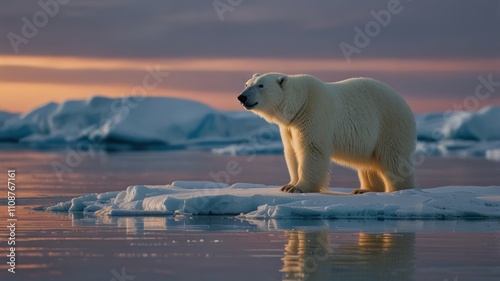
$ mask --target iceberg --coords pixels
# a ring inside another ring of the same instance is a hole
[[[89,143],[96,149],[186,149],[194,147],[201,147],[215,153],[229,155],[268,154],[281,154],[283,150],[277,126],[267,123],[261,118],[247,111],[230,112],[217,110],[201,103],[182,99],[159,97],[127,97],[115,99],[96,96],[86,100],[69,100],[62,103],[50,103],[23,114],[0,112],[0,143],[12,143],[35,148],[41,148],[71,145],[88,147]],[[460,111],[436,112],[416,115],[418,144],[418,152],[426,155],[443,156],[476,156],[494,160],[499,158],[497,152],[500,148],[500,106],[489,106],[476,111]]]
[[[278,187],[247,183],[238,183],[230,186],[224,183],[204,181],[200,182],[189,182],[183,181],[161,186],[148,186],[142,185],[130,186],[125,191],[85,195],[46,208],[47,211],[94,213],[99,216],[184,216],[216,215],[235,216],[244,219],[282,219],[299,218],[344,219],[394,219],[398,220],[417,219],[455,219],[500,218],[500,186],[479,187],[475,186],[451,186],[423,189],[404,190],[390,193],[368,193],[360,195],[349,195],[343,196],[317,193],[295,194],[280,192]],[[335,192],[351,192],[349,188],[329,188]]]
[[[500,114],[500,106],[489,106],[477,111],[453,111],[441,113],[432,113],[416,115],[418,144],[417,145],[417,151],[426,155],[470,157],[470,156],[483,157],[492,160],[496,160],[494,151],[500,149]]]
[[[94,97],[87,100],[70,100],[60,104],[50,103],[40,107],[28,113],[20,115],[4,116],[0,114],[0,142],[13,142],[38,147],[46,145],[69,144],[74,144],[80,141],[87,141],[96,146],[104,144],[128,145],[132,148],[141,147],[145,149],[153,147],[180,148],[197,145],[213,145],[243,142],[252,136],[257,135],[265,128],[269,126],[266,122],[254,117],[250,112],[241,112],[233,113],[219,111],[201,103],[182,99],[150,97],[131,97],[124,99],[113,99],[102,97]]]
[[[4,124],[6,120],[14,117],[18,115],[19,114],[9,113],[11,112],[0,111],[0,128]]]
[[[417,136],[419,140],[425,141],[456,140],[491,141],[500,140],[500,123],[497,121],[500,120],[500,106],[489,106],[477,111],[454,111],[439,113],[432,113],[416,115],[417,129]]]

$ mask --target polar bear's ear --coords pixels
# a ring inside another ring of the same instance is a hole
[[[260,73],[256,73],[254,74],[253,74],[252,78],[258,77],[262,75]]]
[[[287,79],[287,76],[280,76],[277,80],[277,83],[281,86],[279,87],[283,87]]]

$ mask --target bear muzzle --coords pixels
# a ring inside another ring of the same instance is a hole
[[[253,102],[252,99],[247,96],[247,94],[248,90],[246,90],[237,97],[241,104],[245,109],[249,110],[256,106],[259,103],[257,102]]]
[[[240,95],[239,94],[238,99],[242,104],[246,102],[247,98],[245,95]]]

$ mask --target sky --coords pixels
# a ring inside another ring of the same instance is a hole
[[[253,73],[278,72],[289,74],[307,73],[329,82],[355,77],[372,77],[389,84],[399,92],[416,112],[459,110],[475,110],[487,105],[500,105],[500,1],[493,0],[475,1],[460,0],[426,1],[397,0],[369,1],[279,1],[219,0],[212,1],[122,0],[51,0],[29,1],[0,0],[2,4],[0,14],[0,111],[25,112],[50,101],[61,102],[68,99],[84,99],[94,96],[122,97],[139,93],[142,86],[148,96],[178,97],[199,101],[222,110],[242,110],[236,98]],[[157,77],[145,87],[145,80]]]

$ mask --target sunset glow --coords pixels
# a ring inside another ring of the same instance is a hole
[[[349,62],[345,60],[335,59],[328,60],[320,59],[297,59],[293,60],[287,59],[243,58],[224,58],[202,59],[191,58],[181,59],[115,59],[93,58],[63,57],[0,56],[0,67],[7,69],[9,67],[24,67],[44,69],[85,70],[143,70],[148,66],[160,65],[163,71],[241,71],[245,72],[250,70],[269,69],[285,70],[289,72],[312,71],[372,71],[395,72],[460,72],[483,71],[497,71],[500,64],[500,59],[456,59],[452,60],[434,59],[366,59]]]
[[[392,74],[409,73],[422,73],[451,74],[465,72],[491,72],[497,70],[500,60],[465,59],[461,60],[373,59],[357,60],[350,63],[342,60],[296,59],[298,60],[253,58],[171,59],[116,59],[65,57],[19,56],[0,56],[0,67],[2,74],[0,78],[0,110],[23,112],[50,101],[61,102],[68,99],[83,99],[98,95],[113,97],[118,97],[134,94],[130,91],[150,69],[158,68],[165,72],[174,73],[185,72],[230,73],[239,72],[244,73],[277,71],[287,73],[306,73],[314,71],[329,72],[372,72]],[[165,96],[185,98],[203,102],[219,109],[231,110],[240,109],[239,104],[227,98],[237,94],[241,87],[233,90],[219,89],[194,90],[189,88],[170,87],[167,81],[159,87],[148,91],[149,96]],[[442,109],[444,105],[453,102],[453,98],[443,98],[430,104],[425,98],[412,97],[409,102],[417,111],[429,108]],[[120,76],[125,72],[131,72],[137,78],[133,81]],[[60,71],[72,79],[60,78]],[[107,79],[112,74],[115,78]],[[81,71],[87,73],[82,76]],[[50,71],[59,71],[54,74]],[[91,74],[96,76],[94,80]]]

